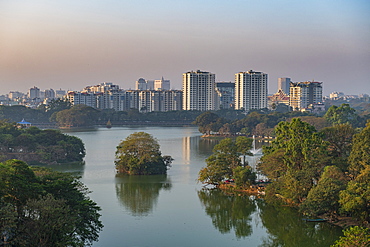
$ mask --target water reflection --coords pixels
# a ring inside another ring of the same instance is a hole
[[[55,171],[63,172],[67,172],[72,174],[76,176],[83,176],[85,167],[85,162],[83,161],[81,162],[76,162],[59,164],[43,165],[37,165],[39,166],[49,168]]]
[[[122,206],[124,206],[134,216],[147,216],[152,212],[154,207],[157,203],[159,193],[162,189],[166,190],[170,190],[172,186],[171,182],[167,177],[167,175],[160,175],[138,176],[120,175],[120,174],[116,176],[115,181],[116,194]]]
[[[217,189],[203,189],[199,191],[198,190],[198,194],[200,201],[204,207],[207,215],[211,217],[213,225],[223,234],[231,232],[233,230],[235,231],[235,235],[238,239],[247,237],[252,234],[251,218],[251,214],[256,211],[256,206],[252,199],[247,196],[240,196],[228,195]]]
[[[281,246],[288,247],[294,247],[298,246],[303,247],[309,247],[313,246],[318,247],[326,247],[331,245],[337,239],[341,232],[341,228],[325,223],[306,222],[300,219],[303,217],[294,209],[287,207],[275,207],[271,205],[267,205],[264,201],[258,201],[258,206],[260,210],[260,217],[263,224],[269,233],[269,237],[263,240],[263,244],[259,245],[262,247],[277,247]]]

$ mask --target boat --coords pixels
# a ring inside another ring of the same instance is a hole
[[[319,218],[315,219],[308,219],[304,218],[303,220],[307,222],[326,222],[327,220],[328,219],[323,219]]]

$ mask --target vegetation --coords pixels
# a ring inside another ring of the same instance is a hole
[[[370,229],[362,227],[356,226],[343,230],[344,236],[339,238],[332,247],[365,247],[369,246],[370,240]]]
[[[249,151],[252,147],[252,141],[247,141],[251,139],[244,137],[238,137],[235,141],[229,138],[224,139],[220,141],[220,143],[215,146],[213,150],[213,154],[206,160],[207,166],[200,170],[198,180],[203,183],[208,184],[218,185],[223,181],[227,179],[234,179],[238,187],[239,186],[245,186],[254,183],[256,176],[254,172],[252,172],[251,167],[245,162],[245,160],[243,164],[239,156],[244,155],[252,155]]]
[[[369,184],[370,178],[370,122],[357,134],[349,124],[337,124],[332,127],[324,128],[321,132],[317,132],[313,127],[299,119],[294,119],[290,122],[282,122],[275,128],[276,138],[269,147],[264,148],[264,155],[259,166],[260,171],[271,179],[272,183],[266,188],[267,201],[277,201],[298,206],[304,213],[314,216],[324,215],[335,217],[342,215],[356,218],[365,224],[370,221],[370,188]]]
[[[117,147],[115,164],[116,168],[119,173],[126,173],[132,175],[142,175],[165,174],[167,173],[167,169],[171,164],[173,159],[169,156],[162,156],[160,150],[160,146],[158,143],[158,141],[149,134],[144,132],[135,132],[122,141]]]
[[[57,130],[42,130],[35,127],[24,128],[14,123],[9,123],[4,121],[0,121],[0,161],[17,158],[18,159],[23,160],[32,164],[39,163],[49,164],[52,163],[64,163],[69,162],[82,161],[85,155],[85,150],[83,142],[78,138],[64,134]]]
[[[17,160],[8,160],[0,164],[0,245],[13,246],[82,246],[91,245],[93,241],[98,241],[98,233],[102,230],[103,226],[100,220],[100,208],[88,196],[89,191],[77,178],[67,173],[55,172],[45,168],[30,167],[24,162]]]

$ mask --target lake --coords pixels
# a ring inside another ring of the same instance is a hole
[[[94,242],[93,246],[154,247],[167,247],[246,246],[283,246],[300,247],[311,246],[320,247],[329,246],[342,235],[341,228],[325,223],[304,222],[297,212],[287,207],[274,207],[265,204],[263,200],[243,195],[237,196],[227,195],[217,190],[205,190],[197,180],[199,170],[206,165],[204,160],[212,153],[212,149],[218,140],[202,139],[196,127],[141,127],[128,127],[100,128],[89,130],[72,130],[63,132],[81,138],[86,148],[85,165],[66,165],[54,167],[58,170],[72,172],[81,176],[81,180],[93,192],[89,195],[102,209],[101,213],[104,226],[98,242]],[[129,135],[140,130],[151,134],[158,139],[163,155],[171,155],[174,159],[172,166],[167,175],[153,176],[128,176],[116,175],[114,164],[116,146]]]

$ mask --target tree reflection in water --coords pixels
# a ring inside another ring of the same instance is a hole
[[[223,234],[228,233],[232,230],[235,230],[235,235],[238,239],[247,237],[252,234],[252,227],[250,223],[252,219],[251,214],[256,211],[256,206],[253,200],[246,196],[238,196],[228,195],[217,189],[203,189],[198,192],[198,196],[202,204],[205,208],[206,214],[210,216],[212,220],[213,225]]]
[[[152,211],[157,202],[160,190],[170,190],[172,186],[170,181],[167,177],[167,175],[151,175],[141,176],[125,175],[118,174],[116,177],[116,193],[117,197],[122,205],[123,206],[132,213],[133,216],[145,216],[149,215]]]
[[[260,217],[264,226],[267,230],[269,234],[269,238],[263,239],[263,243],[259,247],[278,247],[282,246],[287,247],[294,247],[298,246],[303,247],[309,247],[313,246],[318,247],[327,247],[334,243],[334,241],[338,239],[341,234],[341,229],[328,223],[306,222],[302,220],[302,215],[293,208],[280,206],[267,205],[263,200],[259,200],[257,204],[259,209]]]

